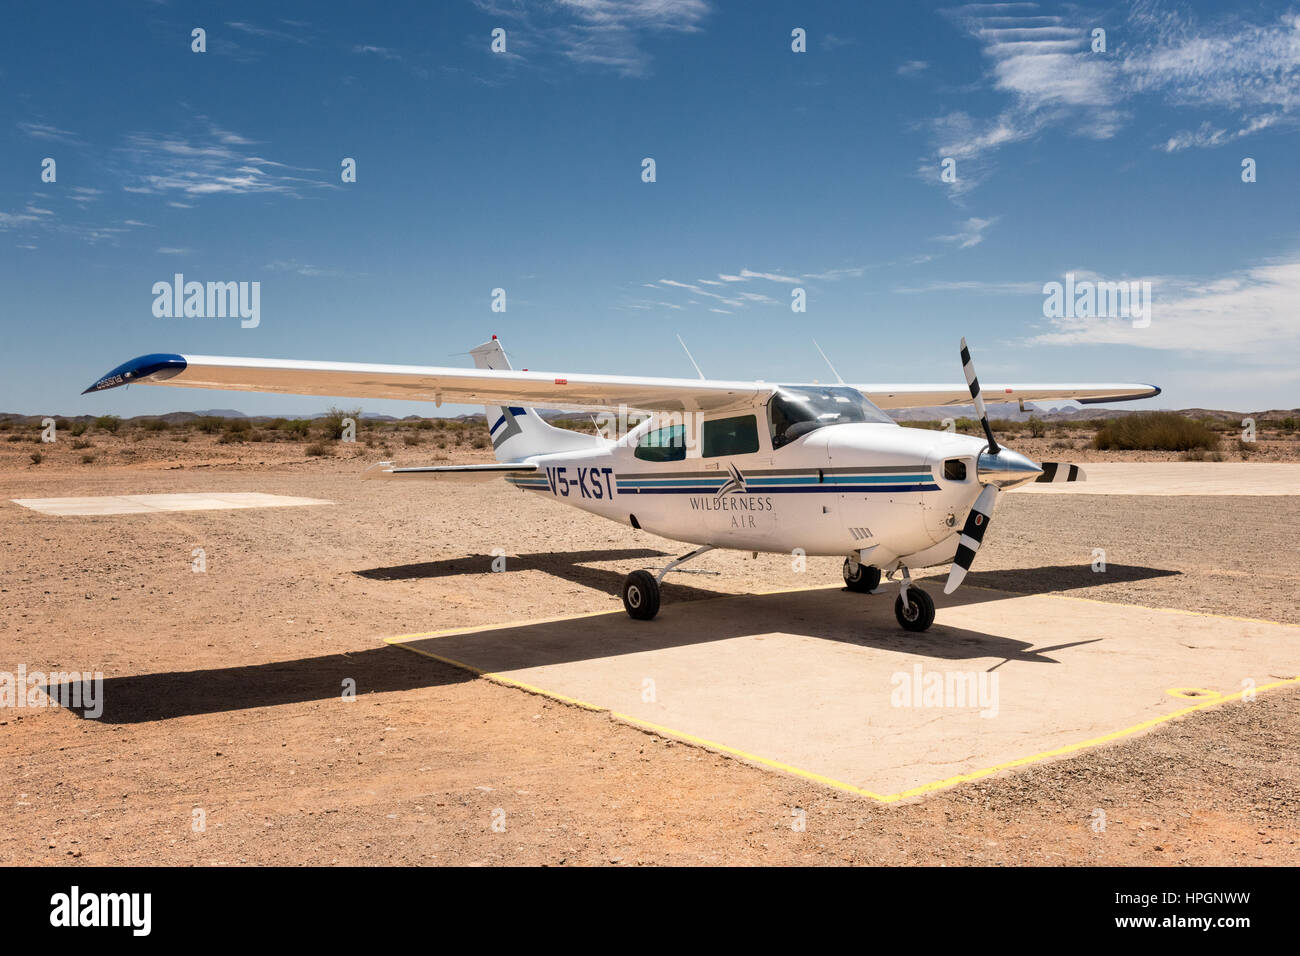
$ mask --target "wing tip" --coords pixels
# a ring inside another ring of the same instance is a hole
[[[1127,394],[1092,398],[1079,398],[1074,400],[1083,405],[1130,401],[1155,398],[1162,393],[1162,389],[1158,386],[1147,384],[1143,384],[1144,391],[1136,391]]]
[[[81,394],[88,394],[152,379],[158,381],[174,377],[184,371],[188,364],[187,360],[181,355],[172,353],[150,353],[130,360],[113,369],[84,390]]]

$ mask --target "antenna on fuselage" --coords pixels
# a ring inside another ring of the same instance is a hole
[[[813,343],[832,372],[835,376],[839,385],[845,385],[844,381],[827,356],[815,339],[813,339]]]
[[[705,379],[706,377],[694,359],[680,334],[677,335],[678,340],[698,374],[700,379]]]

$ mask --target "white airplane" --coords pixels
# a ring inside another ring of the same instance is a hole
[[[843,579],[853,591],[877,592],[883,572],[902,572],[894,613],[903,629],[923,632],[935,618],[934,600],[911,582],[909,570],[952,563],[945,594],[960,585],[985,535],[999,491],[1037,480],[1081,480],[1077,465],[1038,464],[996,442],[964,338],[960,352],[967,385],[819,385],[513,371],[497,337],[471,350],[476,369],[163,354],[140,356],[109,372],[84,392],[140,384],[329,396],[485,404],[497,464],[397,467],[383,461],[365,473],[365,478],[503,478],[516,487],[657,535],[699,546],[655,573],[639,569],[626,577],[621,597],[630,617],[648,621],[658,613],[663,576],[714,548],[844,557]],[[1141,384],[1005,385],[996,391],[1003,401],[1072,400],[1086,404],[1155,397],[1161,389]],[[556,428],[539,416],[533,407],[649,412],[648,418],[614,439]],[[897,425],[882,409],[969,404],[973,398],[985,438]]]

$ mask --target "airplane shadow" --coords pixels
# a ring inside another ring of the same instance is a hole
[[[449,685],[474,680],[472,673],[384,645],[362,651],[243,666],[106,678],[103,683],[101,723],[129,724],[278,705],[329,700],[341,701],[345,679],[355,681],[355,695]],[[49,696],[58,700],[76,700],[69,685],[54,685],[41,688]],[[66,708],[90,720],[85,706]]]
[[[369,569],[352,572],[358,576],[377,581],[421,579],[488,573],[516,573],[524,571],[541,571],[573,583],[606,593],[620,594],[627,572],[585,566],[586,562],[624,561],[641,563],[636,566],[656,570],[680,555],[647,548],[628,549],[538,553],[506,556],[504,572],[491,572],[494,556],[481,554],[467,555],[451,559]],[[696,600],[721,596],[725,593],[682,583],[684,577],[676,575],[665,579],[665,594],[671,593],[674,600]],[[687,547],[682,553],[690,553]]]
[[[665,608],[654,622],[631,621],[622,610],[548,623],[530,623],[411,641],[412,646],[426,645],[440,656],[464,662],[489,673],[585,661],[781,633],[948,661],[993,659],[992,671],[1010,662],[1059,664],[1061,651],[1106,639],[1075,624],[1075,639],[1046,644],[940,624],[919,635],[901,630],[893,618],[894,589],[868,596],[832,586],[758,595],[730,595],[673,583],[665,588]],[[100,722],[129,724],[287,704],[341,699],[344,680],[355,680],[356,695],[450,685],[475,679],[471,672],[386,645],[356,652],[252,665],[105,679]],[[1008,592],[1078,589],[1114,581],[1135,581],[1180,573],[1160,569],[1111,565],[1104,574],[1093,574],[1088,566],[1062,566],[971,573],[966,586],[949,597],[942,596],[940,581],[924,582],[942,608],[1004,600]],[[666,553],[645,549],[519,556],[506,562],[510,571],[537,569],[615,594],[622,582],[620,572],[578,567],[577,561],[649,558],[660,564]],[[490,572],[491,555],[355,572],[377,581]],[[71,701],[69,686],[45,687],[49,696]],[[684,609],[683,599],[720,598]],[[85,718],[85,708],[71,708]]]

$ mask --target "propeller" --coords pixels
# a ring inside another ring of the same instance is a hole
[[[952,594],[963,581],[978,550],[989,525],[998,492],[997,486],[991,484],[984,487],[967,517],[944,590],[945,594]]]
[[[1000,448],[993,434],[989,421],[986,408],[966,340],[962,336],[961,343],[961,358],[965,377],[984,431],[988,441],[988,453],[995,456],[999,454]]]
[[[945,594],[951,594],[963,581],[987,531],[1000,489],[1015,486],[1042,476],[1044,470],[1024,456],[998,445],[991,427],[967,343],[963,336],[961,343],[961,356],[964,374],[988,443],[987,450],[977,457],[977,479],[984,487],[968,514],[944,590]]]
[[[1039,483],[1053,483],[1086,481],[1086,472],[1076,464],[1057,462],[1041,462],[1042,473],[1034,480]]]

